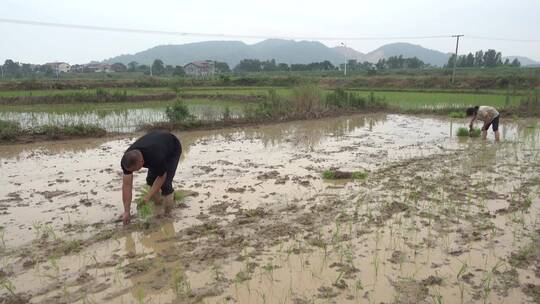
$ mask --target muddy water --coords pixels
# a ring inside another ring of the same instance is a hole
[[[87,140],[4,147],[0,150],[2,176],[0,193],[5,251],[4,268],[17,293],[25,293],[35,302],[109,301],[123,303],[141,300],[154,303],[204,301],[211,303],[256,303],[365,302],[396,301],[416,297],[419,301],[472,302],[484,299],[489,302],[520,301],[528,298],[519,288],[528,282],[538,284],[534,274],[518,269],[519,285],[508,288],[506,294],[484,288],[489,277],[496,283],[497,291],[506,289],[492,270],[496,266],[497,273],[511,269],[498,263],[527,242],[526,234],[535,230],[539,187],[534,186],[534,169],[538,164],[539,133],[537,121],[505,121],[500,125],[504,141],[499,144],[472,139],[458,139],[452,134],[467,122],[421,117],[393,115],[347,117],[235,129],[179,133],[184,149],[174,186],[189,195],[171,219],[153,219],[146,226],[137,218],[129,228],[123,228],[116,220],[121,212],[119,156],[134,138],[107,140]],[[321,179],[321,172],[329,168],[370,172],[367,181],[328,182]],[[517,189],[527,194],[533,205],[527,212],[517,211],[490,218],[519,196]],[[53,249],[71,244],[72,240],[82,240],[81,248],[73,246],[59,253]],[[413,197],[415,206],[401,210],[399,204]],[[467,280],[455,276],[465,262]],[[144,174],[136,174],[135,187],[143,186]],[[460,180],[470,179],[468,189]]]

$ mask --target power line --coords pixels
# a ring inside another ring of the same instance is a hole
[[[260,35],[229,34],[217,33],[208,33],[186,32],[174,31],[152,30],[116,27],[105,27],[101,26],[85,25],[58,23],[24,20],[0,18],[0,22],[6,23],[39,26],[75,29],[91,30],[115,32],[121,32],[145,34],[150,34],[167,35],[189,37],[217,37],[236,38],[259,39],[292,39],[297,40],[301,39],[310,40],[324,40],[328,41],[333,40],[338,41],[369,40],[409,40],[424,39],[447,38],[451,38],[452,35],[413,36],[367,37],[345,37],[303,36]]]
[[[504,41],[515,42],[540,42],[540,39],[524,39],[504,38],[493,37],[479,36],[471,36],[467,35],[467,39],[482,40]]]

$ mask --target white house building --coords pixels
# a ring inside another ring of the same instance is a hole
[[[206,78],[214,76],[216,72],[214,61],[206,60],[208,61],[197,61],[189,63],[184,66],[184,70],[186,74],[186,75],[191,76],[203,78]]]
[[[66,73],[70,71],[71,67],[70,64],[69,64],[65,62],[53,62],[49,63],[44,64],[48,66],[55,72],[62,72]]]

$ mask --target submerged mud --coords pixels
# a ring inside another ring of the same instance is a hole
[[[476,302],[518,302],[531,300],[539,284],[533,255],[520,249],[532,242],[531,233],[537,230],[539,186],[538,125],[536,121],[505,122],[501,126],[503,142],[497,144],[476,139],[457,139],[453,134],[465,121],[454,122],[424,117],[389,115],[385,116],[357,116],[225,130],[178,133],[184,147],[174,187],[186,195],[171,219],[160,217],[160,210],[149,220],[137,219],[127,228],[117,220],[121,212],[119,157],[134,138],[107,141],[87,140],[7,147],[0,152],[3,175],[0,192],[3,233],[3,280],[15,288],[3,290],[4,297],[28,297],[35,303],[89,302],[216,303],[407,302]],[[366,180],[323,181],[324,170],[368,173]],[[136,174],[135,187],[143,186],[144,174]],[[515,255],[529,262],[520,264]]]

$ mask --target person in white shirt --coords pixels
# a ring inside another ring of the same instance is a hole
[[[471,107],[466,110],[467,116],[472,116],[469,127],[471,132],[473,129],[473,125],[475,120],[483,121],[482,134],[482,139],[486,140],[487,136],[487,132],[491,124],[495,135],[495,140],[498,141],[500,140],[500,135],[498,130],[500,113],[493,107],[489,106],[474,106],[476,107]]]

